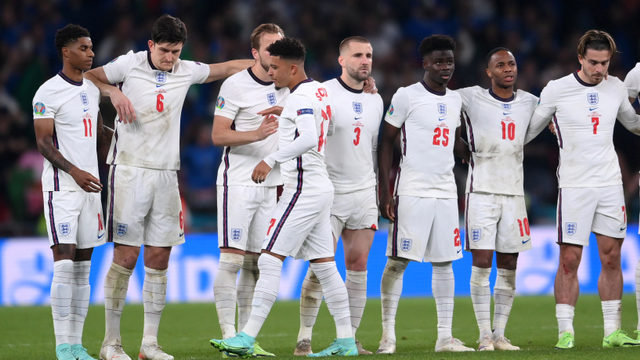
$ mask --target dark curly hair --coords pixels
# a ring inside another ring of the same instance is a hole
[[[489,68],[489,63],[493,55],[497,53],[497,52],[504,51],[511,52],[508,48],[504,47],[496,47],[487,54],[485,58],[485,63],[487,68]]]
[[[58,30],[55,35],[55,44],[58,55],[62,61],[62,48],[67,46],[75,42],[80,38],[85,37],[90,37],[89,31],[85,28],[78,25],[72,24],[68,24],[68,25]]]
[[[272,56],[277,56],[283,59],[289,60],[293,60],[302,62],[305,60],[306,52],[305,47],[299,39],[295,38],[285,38],[277,41],[272,44],[266,49],[270,54]]]
[[[423,39],[419,47],[419,51],[422,58],[430,54],[435,51],[439,51],[450,50],[454,51],[456,47],[456,43],[452,37],[445,35],[435,34],[437,35],[432,35]]]
[[[185,44],[187,39],[187,30],[185,24],[179,19],[170,15],[164,14],[156,20],[153,26],[151,34],[151,39],[155,44],[163,43],[176,44],[180,43]]]

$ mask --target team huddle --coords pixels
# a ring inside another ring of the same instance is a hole
[[[99,359],[131,360],[122,347],[120,321],[131,276],[143,244],[145,273],[143,289],[144,329],[138,359],[174,360],[158,344],[158,329],[166,297],[168,264],[172,247],[184,242],[184,220],[178,187],[180,115],[189,86],[225,78],[216,103],[212,135],[213,144],[224,147],[217,180],[219,266],[213,288],[222,338],[209,341],[225,357],[275,357],[255,341],[278,295],[283,262],[288,256],[310,262],[301,290],[300,327],[294,355],[315,357],[372,354],[355,339],[366,303],[368,257],[380,215],[390,220],[386,265],[381,279],[382,337],[376,354],[396,353],[395,319],[408,261],[432,263],[432,288],[438,319],[435,352],[475,351],[453,336],[454,278],[452,262],[461,258],[463,249],[472,253],[471,296],[479,330],[477,351],[520,350],[504,335],[515,293],[518,253],[532,248],[523,187],[523,146],[549,126],[557,138],[560,154],[557,223],[560,257],[555,286],[558,350],[575,347],[574,312],[579,292],[577,273],[583,249],[594,232],[602,264],[599,286],[604,322],[603,347],[640,346],[640,322],[635,340],[621,329],[622,277],[620,255],[627,223],[620,170],[612,139],[616,118],[630,131],[640,136],[640,118],[632,106],[640,91],[640,63],[622,81],[606,72],[617,47],[608,33],[591,29],[578,43],[579,71],[549,83],[538,97],[516,88],[517,63],[508,48],[496,48],[486,55],[486,72],[492,84],[487,90],[477,86],[452,91],[447,86],[455,70],[455,40],[445,35],[428,35],[419,46],[425,76],[420,81],[397,90],[387,111],[371,76],[373,51],[370,41],[360,36],[347,37],[339,45],[340,76],[322,83],[307,77],[304,66],[306,52],[301,40],[286,37],[278,24],[261,24],[251,34],[252,60],[237,60],[211,65],[178,59],[188,34],[181,20],[164,14],[154,24],[148,51],[130,52],[90,71],[94,54],[88,30],[73,24],[57,31],[55,42],[64,69],[40,87],[33,100],[36,138],[45,163],[42,179],[47,228],[54,259],[51,302],[58,360],[93,360],[81,342],[90,297],[89,272],[93,247],[114,242],[113,260],[104,285],[106,331]],[[336,340],[321,352],[312,352],[312,332],[323,297],[336,324]],[[464,240],[459,229],[458,198],[453,171],[455,154],[468,163]],[[96,142],[110,142],[107,217],[103,219]],[[104,125],[98,107],[101,95],[109,97],[118,114],[113,131]],[[340,277],[334,258],[339,237],[345,250],[346,280]],[[492,321],[489,279],[495,251],[497,270]],[[398,138],[402,161],[392,177],[393,151]],[[636,273],[636,286],[640,288],[640,265]]]

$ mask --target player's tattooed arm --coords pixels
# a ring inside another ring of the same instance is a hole
[[[101,192],[102,186],[99,180],[89,173],[78,168],[66,159],[54,145],[53,139],[54,129],[54,120],[50,118],[48,119],[36,119],[34,123],[37,145],[40,152],[51,164],[57,168],[66,172],[73,177],[77,184],[84,190],[88,192]],[[77,150],[82,152],[82,149]]]
[[[207,83],[212,82],[220,79],[228,77],[234,74],[250,67],[255,64],[255,60],[251,59],[252,60],[234,60],[221,63],[209,64],[210,73],[208,77],[204,82]]]

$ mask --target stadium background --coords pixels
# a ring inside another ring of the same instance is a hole
[[[387,107],[396,88],[417,82],[423,76],[417,47],[422,38],[435,32],[454,36],[458,44],[455,73],[449,87],[453,89],[478,84],[485,87],[489,85],[484,69],[484,55],[495,46],[506,46],[512,50],[519,64],[518,88],[538,94],[548,81],[565,75],[578,68],[575,49],[579,36],[591,28],[606,30],[614,36],[620,51],[613,59],[609,74],[623,78],[640,57],[639,24],[640,0],[527,1],[473,0],[373,1],[355,0],[307,2],[289,0],[259,1],[149,0],[145,1],[5,0],[0,7],[0,237],[0,282],[2,305],[46,303],[51,275],[51,255],[44,237],[40,180],[42,159],[35,145],[31,113],[31,100],[38,87],[62,68],[53,43],[55,31],[70,22],[82,25],[90,30],[96,55],[93,66],[101,66],[113,58],[130,50],[144,50],[154,21],[160,14],[167,13],[180,17],[187,25],[189,37],[181,57],[209,63],[250,57],[249,34],[261,22],[275,22],[282,26],[287,36],[299,37],[307,46],[307,74],[318,80],[327,80],[340,74],[337,49],[339,42],[349,35],[363,35],[371,41],[374,51],[373,75]],[[180,184],[187,213],[187,244],[176,249],[172,261],[179,261],[177,276],[182,284],[168,298],[174,301],[210,300],[212,279],[217,263],[215,181],[221,150],[210,143],[211,120],[220,82],[192,87],[185,104],[182,119],[182,166]],[[535,250],[522,256],[518,284],[520,293],[550,293],[550,279],[555,273],[557,249],[553,244],[553,224],[555,219],[557,148],[554,137],[547,131],[525,148],[525,188]],[[640,139],[620,127],[613,136],[621,164],[630,224],[638,221],[638,179]],[[633,268],[638,257],[637,227],[630,227],[624,253],[625,291],[633,290]],[[385,229],[383,225],[371,255],[370,292],[374,297],[384,260]],[[590,247],[587,265],[582,266],[583,291],[594,292],[599,268],[595,247]],[[100,300],[101,270],[113,248],[108,245],[97,249],[92,277],[94,288],[93,299]],[[457,263],[457,294],[468,294],[469,255]],[[282,293],[295,298],[304,265],[289,261],[291,291]],[[458,163],[455,170],[461,199],[466,175],[466,165]],[[415,294],[405,287],[405,295],[430,294],[429,282],[420,281]],[[111,124],[115,115],[107,99],[102,105],[105,121]],[[101,160],[101,178],[105,183],[107,166]],[[430,271],[430,266],[413,266],[411,271]],[[527,260],[534,275],[527,276]],[[102,145],[100,159],[104,159],[106,147]]]

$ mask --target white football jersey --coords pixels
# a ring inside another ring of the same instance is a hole
[[[550,81],[541,94],[539,103],[534,112],[536,118],[548,118],[555,114],[553,119],[559,146],[560,160],[557,176],[560,188],[569,187],[602,187],[622,184],[620,169],[612,138],[614,127],[618,114],[632,109],[624,84],[616,77],[609,75],[607,79],[596,85],[584,83],[575,72],[557,80]]]
[[[276,91],[273,82],[262,82],[249,68],[234,75],[225,80],[221,87],[216,105],[215,115],[223,116],[233,120],[232,129],[243,132],[257,130],[265,118],[257,113],[270,107],[278,105],[282,106],[290,91],[286,87]],[[225,146],[220,166],[218,172],[217,185],[232,186],[236,185],[249,186],[274,186],[281,185],[280,172],[278,168],[273,169],[268,175],[264,182],[257,184],[250,179],[255,166],[259,163],[268,155],[276,151],[278,147],[278,132],[263,140],[239,146]]]
[[[640,61],[626,76],[624,82],[628,93],[628,97],[634,99],[638,98],[640,91]]]
[[[118,84],[123,93],[132,103],[138,119],[130,124],[125,124],[116,119],[115,132],[107,158],[107,163],[163,170],[180,170],[180,121],[182,109],[187,92],[192,84],[204,83],[209,74],[209,65],[179,59],[170,72],[157,70],[152,62],[148,51],[130,52],[115,59],[103,66],[106,76],[110,83]]]
[[[372,187],[376,185],[376,178],[374,170],[374,159],[377,149],[378,135],[381,121],[384,114],[384,105],[380,95],[364,93],[363,90],[356,90],[350,87],[339,78],[336,78],[323,83],[331,95],[332,121],[331,119],[325,157],[326,167],[335,189],[335,193],[347,193]]]
[[[292,89],[286,103],[279,120],[279,150],[275,155],[280,152],[296,139],[300,135],[296,126],[298,117],[312,115],[315,121],[316,128],[317,144],[312,148],[296,158],[287,161],[280,164],[280,168],[285,187],[293,187],[306,193],[312,193],[333,192],[334,189],[328,175],[325,164],[325,150],[328,128],[331,117],[330,97],[325,87],[312,79],[307,79]]]
[[[91,81],[85,79],[81,82],[75,82],[60,72],[58,74],[44,83],[37,91],[33,99],[33,115],[35,120],[52,118],[54,122],[53,144],[68,161],[80,169],[89,173],[99,179],[97,152],[97,133],[100,91]],[[52,165],[48,160],[44,158],[44,167],[42,175],[42,191],[83,191],[76,183],[72,176]]]
[[[466,186],[466,193],[476,192],[506,195],[524,196],[523,185],[523,149],[525,136],[538,98],[527,92],[518,89],[511,98],[505,99],[499,97],[490,90],[477,86],[456,90],[461,95],[463,116],[465,122],[471,157]]]
[[[392,102],[384,120],[393,126],[401,129],[401,145],[402,157],[396,180],[395,193],[401,195],[420,197],[443,198],[457,198],[457,191],[453,172],[454,162],[453,150],[457,127],[461,125],[460,121],[461,99],[460,94],[448,89],[442,93],[436,92],[429,88],[423,80],[407,87],[400,87],[392,98]]]

